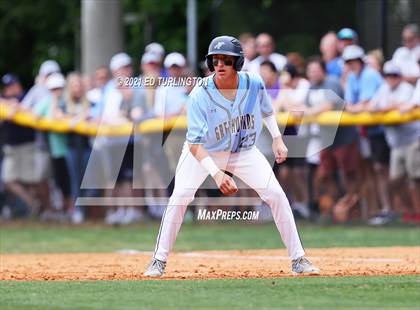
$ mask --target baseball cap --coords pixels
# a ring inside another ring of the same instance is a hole
[[[344,61],[348,61],[357,59],[361,59],[363,61],[365,56],[364,51],[360,46],[356,45],[350,45],[346,47],[343,52],[342,57]]]
[[[144,53],[141,59],[141,64],[157,63],[159,64],[161,59],[159,55],[156,54],[151,52]]]
[[[357,40],[357,34],[353,29],[349,28],[343,28],[337,33],[337,37],[341,40]]]
[[[165,51],[164,47],[160,44],[156,42],[155,42],[148,44],[145,48],[145,52],[148,53],[154,53],[158,55],[162,58],[165,53]]]
[[[3,86],[9,86],[16,83],[20,83],[20,82],[19,78],[15,75],[10,73],[3,75],[1,79],[1,84],[2,82]]]
[[[60,73],[53,73],[47,78],[46,83],[46,87],[50,90],[60,88],[64,88],[66,83],[64,76]]]
[[[115,71],[121,68],[132,64],[132,62],[131,58],[128,54],[124,53],[117,53],[111,58],[110,65],[110,69],[111,71]]]
[[[384,65],[383,70],[384,75],[396,75],[400,76],[402,75],[401,70],[396,64],[391,61],[387,61]]]
[[[165,68],[169,68],[175,65],[179,67],[183,67],[186,65],[186,61],[184,56],[181,54],[177,52],[175,52],[168,54],[165,58],[164,62],[164,66]]]
[[[56,61],[52,60],[47,60],[42,63],[39,70],[39,75],[42,76],[46,76],[53,73],[59,72],[61,71],[60,67]]]

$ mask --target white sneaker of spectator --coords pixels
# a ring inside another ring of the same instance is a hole
[[[156,204],[148,204],[148,209],[147,209],[150,216],[154,219],[161,219],[165,210],[165,206],[160,205]]]
[[[81,224],[84,220],[84,215],[82,211],[78,208],[73,209],[75,210],[70,211],[69,215],[70,221],[73,224]]]
[[[64,215],[62,212],[53,210],[46,210],[42,212],[39,217],[40,221],[45,222],[63,222]]]
[[[105,219],[105,223],[110,225],[114,225],[119,224],[122,218],[124,217],[125,213],[124,207],[118,207],[116,210],[108,212]]]
[[[1,214],[0,219],[6,221],[8,221],[12,219],[12,211],[10,207],[11,206],[6,205],[5,204],[1,210]]]
[[[133,223],[138,222],[144,219],[144,213],[139,210],[133,207],[129,207],[125,209],[125,211],[124,216],[121,218],[119,223],[122,225],[125,225]]]
[[[292,208],[292,210],[297,211],[301,217],[305,219],[309,219],[310,215],[310,211],[308,207],[305,203],[299,202],[293,202],[291,206]]]

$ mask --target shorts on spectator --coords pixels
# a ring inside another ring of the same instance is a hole
[[[115,182],[119,183],[127,181],[131,181],[133,176],[133,162],[134,150],[133,143],[123,144],[118,143],[115,143],[107,145],[108,166],[112,174],[109,175],[108,181],[112,183]]]
[[[54,158],[52,161],[54,173],[54,180],[56,184],[56,185],[60,190],[63,196],[66,198],[71,196],[71,188],[69,171],[69,167],[65,158],[66,157],[62,157],[58,158]]]
[[[335,171],[340,170],[346,174],[358,171],[360,162],[360,155],[359,151],[358,142],[356,142],[346,145],[335,147],[337,148],[321,150],[320,159],[319,171],[320,177],[326,177],[333,174]]]
[[[390,172],[390,179],[396,179],[405,175],[406,173],[409,179],[420,179],[420,141],[417,141],[411,144],[391,149]]]
[[[376,163],[380,163],[388,166],[390,161],[390,149],[387,142],[386,141],[385,136],[382,132],[382,134],[375,135],[369,137],[369,143],[371,151],[371,160]]]
[[[306,160],[305,158],[295,157],[288,157],[283,163],[279,164],[276,162],[274,162],[274,171],[276,172],[282,167],[294,168],[297,167],[302,167],[306,166]]]
[[[1,177],[3,182],[13,182],[34,183],[38,183],[48,178],[50,173],[50,157],[48,153],[40,150],[37,147],[33,142],[15,146],[7,145],[3,146],[4,156],[2,167],[2,173]]]
[[[133,173],[133,169],[134,151],[134,147],[133,143],[129,143],[127,146],[120,169],[117,179],[117,182],[132,181]]]

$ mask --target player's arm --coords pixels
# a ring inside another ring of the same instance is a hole
[[[277,163],[280,163],[286,160],[288,152],[286,145],[284,143],[278,127],[276,118],[275,114],[273,110],[273,106],[270,98],[261,79],[260,80],[260,94],[259,92],[260,100],[260,106],[263,123],[264,123],[273,139],[272,148]]]
[[[236,193],[238,189],[234,180],[229,176],[219,169],[207,151],[202,144],[192,144],[188,143],[190,151],[195,158],[199,161],[201,166],[208,171],[211,176],[212,176],[221,192],[225,195],[230,195]]]
[[[272,147],[275,158],[277,163],[280,163],[286,160],[288,152],[288,150],[283,140],[277,124],[276,118],[274,114],[269,115],[264,118],[263,117],[263,121],[273,139]]]
[[[205,111],[200,107],[199,100],[199,94],[195,93],[194,89],[190,95],[187,105],[188,107],[187,115],[188,123],[187,140],[190,151],[194,157],[198,160],[201,165],[214,179],[218,187],[226,196],[234,193],[238,190],[234,180],[219,169],[203,145],[205,141],[205,137],[208,130],[208,121],[206,118]]]

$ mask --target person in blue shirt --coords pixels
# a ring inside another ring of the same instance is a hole
[[[360,46],[354,45],[350,45],[344,49],[343,58],[350,70],[345,89],[345,100],[347,103],[346,110],[353,113],[363,112],[369,110],[369,103],[383,83],[383,79],[379,73],[365,64],[365,55],[363,50]],[[379,200],[381,205],[379,209],[389,211],[390,209],[390,202],[388,186],[388,168],[390,157],[390,150],[385,138],[383,126],[369,126],[361,129],[361,133],[366,133],[368,143],[370,150],[370,161],[372,162],[374,171],[378,186]],[[374,209],[374,206],[370,206],[370,209]]]
[[[351,45],[346,47],[343,54],[343,59],[348,66],[350,70],[345,89],[345,100],[349,103],[347,110],[351,112],[360,112],[365,110],[368,102],[370,101],[384,81],[378,72],[366,65],[364,60],[365,56],[363,49],[356,45]],[[375,132],[379,131],[376,127]]]
[[[339,80],[341,78],[343,66],[343,61],[339,53],[338,46],[338,39],[336,33],[331,31],[327,33],[321,38],[320,43],[319,49],[322,55],[322,58],[326,65],[327,74],[335,77]]]
[[[327,73],[329,76],[333,76],[341,80],[342,80],[344,84],[348,73],[348,69],[345,65],[345,63],[341,55],[346,47],[350,45],[357,44],[358,40],[357,32],[350,28],[343,28],[336,33],[331,31],[325,34],[321,39],[319,48],[321,52],[324,63],[325,61]]]
[[[270,206],[274,220],[292,260],[292,272],[299,274],[319,273],[319,269],[307,260],[299,237],[289,202],[283,190],[275,177],[270,164],[261,152],[254,145],[261,131],[264,121],[273,139],[272,148],[277,162],[281,163],[286,159],[288,150],[283,141],[276,121],[271,102],[260,75],[240,72],[244,62],[243,50],[238,39],[228,36],[220,36],[211,41],[206,59],[208,67],[214,74],[206,78],[206,83],[196,86],[190,94],[188,106],[188,127],[186,142],[177,167],[174,190],[163,216],[154,254],[145,276],[163,276],[167,258],[174,244],[188,205],[194,198],[196,191],[210,174],[223,194],[228,195],[235,193],[238,189],[233,179],[224,172],[226,171],[240,178],[258,193],[261,198]]]

